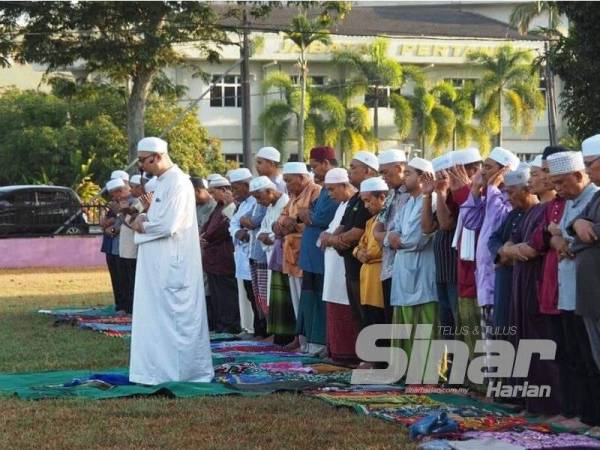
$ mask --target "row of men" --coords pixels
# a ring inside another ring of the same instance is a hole
[[[430,162],[417,157],[407,161],[403,151],[357,152],[347,170],[336,168],[335,151],[324,146],[310,151],[311,174],[303,163],[286,163],[279,174],[279,151],[266,147],[257,152],[256,179],[247,168],[231,171],[227,177],[212,175],[207,181],[194,178],[203,262],[211,298],[207,299],[210,328],[216,331],[238,331],[244,323],[245,296],[252,308],[254,334],[261,336],[274,335],[274,342],[312,353],[327,352],[334,360],[355,360],[356,334],[368,325],[382,323],[441,324],[446,338],[454,333],[473,349],[477,337],[471,330],[481,329],[483,339],[506,338],[504,330],[511,330],[509,339],[552,339],[558,343],[558,361],[533,361],[528,382],[553,386],[551,398],[527,400],[529,411],[580,417],[584,422],[598,424],[599,412],[594,400],[599,392],[600,340],[600,303],[595,298],[598,280],[593,274],[593,263],[600,255],[596,244],[600,196],[595,195],[600,178],[600,136],[585,140],[582,153],[559,147],[548,147],[527,166],[507,149],[495,148],[484,161],[476,148],[452,152]]]

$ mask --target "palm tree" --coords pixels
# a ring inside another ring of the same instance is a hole
[[[284,161],[287,160],[288,154],[285,147],[290,131],[295,124],[297,128],[303,127],[302,132],[307,135],[303,142],[304,148],[298,153],[299,160],[303,160],[305,151],[317,143],[335,146],[338,135],[343,129],[346,119],[346,112],[343,104],[336,96],[319,89],[308,86],[304,100],[304,111],[301,107],[301,87],[294,83],[288,74],[281,72],[273,72],[262,82],[262,91],[265,95],[275,87],[281,92],[282,98],[269,103],[259,117],[259,121],[271,143],[282,151]],[[302,114],[306,114],[306,120],[301,121]]]
[[[507,106],[512,128],[516,131],[526,135],[530,134],[533,130],[534,122],[544,110],[544,97],[539,90],[539,76],[533,64],[533,54],[527,50],[516,50],[509,45],[500,47],[494,54],[478,51],[468,53],[468,60],[483,67],[483,76],[477,84],[476,89],[482,104],[478,112],[481,124],[497,137],[497,145],[502,145],[502,121],[503,105]]]
[[[442,103],[441,98],[446,97],[453,100],[456,98],[456,90],[448,83],[439,83],[428,89],[424,83],[420,83],[415,86],[412,95],[395,95],[392,102],[395,112],[395,120],[398,127],[399,123],[404,125],[410,123],[414,126],[419,144],[426,157],[429,156],[428,147],[432,147],[435,154],[452,141],[456,120],[454,111]]]
[[[334,60],[341,68],[349,68],[356,72],[356,76],[349,83],[363,86],[365,90],[371,89],[374,94],[373,117],[373,126],[375,138],[379,139],[379,122],[378,113],[380,97],[383,88],[390,88],[395,89],[400,87],[404,81],[402,67],[398,62],[387,56],[387,50],[389,46],[389,40],[382,38],[377,38],[368,48],[367,54],[354,51],[339,51],[334,54]]]
[[[304,123],[306,116],[306,99],[308,68],[308,62],[306,56],[306,52],[309,46],[314,42],[319,42],[323,44],[330,44],[331,40],[329,36],[329,32],[322,19],[310,20],[304,12],[293,18],[290,30],[285,33],[286,37],[296,44],[300,51],[299,61],[301,91],[298,136],[298,157],[299,161],[304,161]]]
[[[520,34],[527,34],[532,20],[545,12],[548,16],[548,26],[539,30],[545,33],[555,33],[560,23],[558,5],[556,1],[533,1],[518,5],[513,10],[510,16],[510,25],[516,28]]]

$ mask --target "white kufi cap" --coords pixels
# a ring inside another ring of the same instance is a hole
[[[252,178],[252,174],[249,169],[245,168],[240,168],[230,171],[229,175],[229,179],[231,183],[248,180]]]
[[[166,154],[168,151],[168,145],[166,141],[157,137],[147,137],[142,139],[138,142],[137,149],[138,153],[141,152],[146,152],[162,154]]]
[[[132,176],[131,176],[130,180],[130,184],[141,185],[141,175],[137,174],[136,174]]]
[[[230,182],[225,177],[221,176],[217,177],[219,178],[216,177],[209,181],[209,188],[214,188],[230,186]]]
[[[385,181],[380,177],[371,177],[361,182],[360,187],[360,192],[371,192],[388,191],[389,188]]]
[[[273,147],[263,147],[258,150],[256,157],[258,157],[279,163],[281,158],[280,152],[275,148]]]
[[[109,180],[106,184],[106,189],[109,193],[113,190],[115,190],[125,186],[125,183],[123,179],[119,178]]]
[[[407,165],[411,167],[420,170],[424,172],[434,173],[433,167],[431,162],[424,159],[423,158],[415,157]]]
[[[374,153],[366,151],[360,151],[354,154],[352,159],[360,162],[377,171],[379,170],[379,164],[377,156]]]
[[[379,152],[378,157],[378,164],[380,165],[394,163],[405,163],[407,160],[405,152],[403,150],[395,149],[388,149],[383,151]]]
[[[567,152],[561,152],[550,155],[547,158],[547,162],[550,175],[558,175],[574,172],[585,171],[585,166],[582,152],[570,151]]]
[[[122,170],[116,170],[111,173],[110,179],[117,179],[117,178],[121,179],[125,181],[129,181],[130,177],[128,173],[126,171]]]
[[[582,153],[584,157],[595,156],[600,156],[600,134],[598,134],[585,139],[582,143]]]
[[[478,149],[473,147],[469,148],[454,151],[450,153],[452,156],[453,165],[465,165],[473,163],[482,161],[482,158]]]
[[[536,155],[534,159],[529,163],[530,167],[543,168],[543,159],[542,155]]]
[[[326,173],[324,181],[325,184],[330,184],[349,183],[349,179],[347,170],[343,168],[333,168]]]
[[[445,154],[433,159],[431,162],[434,172],[437,172],[451,168],[454,164],[451,152]]]
[[[266,176],[258,176],[260,177],[253,178],[250,182],[249,191],[253,192],[265,189],[272,189],[276,190],[277,188],[275,184]]]
[[[301,162],[288,162],[283,165],[282,175],[309,175],[309,172],[305,163]]]
[[[530,166],[525,163],[521,163],[517,169],[513,171],[508,172],[504,177],[504,182],[505,186],[523,186],[527,185],[530,177]]]
[[[508,166],[511,170],[515,170],[518,166],[520,161],[516,155],[510,151],[501,147],[496,147],[490,152],[489,158],[495,161],[499,164],[503,166]]]

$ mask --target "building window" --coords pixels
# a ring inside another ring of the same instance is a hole
[[[388,86],[380,86],[378,89],[378,107],[391,107],[391,103],[390,100],[391,94],[401,94],[401,89],[393,89]],[[375,105],[376,96],[375,91],[375,86],[369,86],[365,94],[365,99],[364,104],[369,108],[373,108]]]
[[[243,154],[225,154],[224,156],[226,161],[228,162],[232,162],[237,163],[242,167],[244,163],[244,161]]]
[[[210,96],[210,107],[242,107],[242,93],[240,76],[234,75],[228,75],[220,79],[220,75],[213,75]]]
[[[545,95],[546,93],[547,84],[545,74],[545,69],[544,71],[543,68],[540,70],[539,77],[539,89],[542,94]]]
[[[448,79],[444,79],[444,82],[449,83],[458,91],[460,91],[465,88],[468,84],[473,84],[478,80],[474,78],[450,78]],[[478,107],[478,101],[477,97],[474,92],[471,96],[471,103],[474,107]]]
[[[307,81],[307,85],[314,87],[323,87],[325,84],[325,76],[309,76]],[[300,77],[297,75],[293,75],[289,77],[291,78],[291,79],[294,84],[300,84]]]

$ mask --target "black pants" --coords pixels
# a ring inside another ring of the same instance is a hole
[[[562,334],[558,336],[557,343],[558,358],[560,366],[560,380],[564,413],[570,415],[577,415],[584,423],[594,426],[600,425],[600,375],[593,359],[588,336],[582,318],[571,311],[563,311],[561,315]]]
[[[209,329],[219,332],[239,333],[241,331],[237,279],[232,275],[217,275],[208,273],[209,290],[211,294],[207,306],[209,325]]]
[[[121,273],[120,260],[119,256],[106,253],[106,260],[111,280],[112,287],[115,306],[115,310],[119,311],[124,310],[125,298],[123,287],[123,282]]]
[[[382,281],[383,294],[384,298],[384,316],[385,324],[392,324],[393,314],[393,307],[391,304],[391,292],[392,278],[387,279]]]
[[[360,281],[358,280],[349,278],[347,273],[346,278],[346,286],[353,319],[357,327],[357,329],[362,330],[363,326],[363,313],[362,308],[360,302]]]
[[[126,313],[131,314],[133,307],[134,290],[135,286],[136,259],[118,258],[118,268],[120,284],[122,286],[123,298],[122,308]]]
[[[243,283],[247,298],[251,305],[254,317],[253,323],[254,331],[254,336],[265,337],[269,336],[266,330],[267,327],[266,320],[256,302],[254,294],[251,280],[243,280]]]

